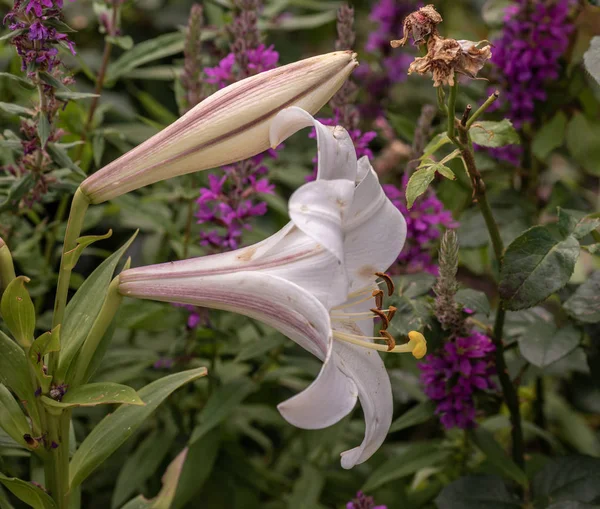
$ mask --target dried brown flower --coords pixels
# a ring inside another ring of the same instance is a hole
[[[405,18],[403,26],[403,39],[390,41],[393,48],[405,45],[409,37],[412,37],[414,45],[420,45],[426,42],[426,38],[431,35],[437,35],[437,25],[443,21],[442,16],[438,13],[433,5],[428,5],[412,13]]]

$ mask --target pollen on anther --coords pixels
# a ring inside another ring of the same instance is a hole
[[[382,307],[383,303],[383,299],[384,295],[382,290],[376,289],[378,290],[373,290],[372,295],[375,299],[376,307],[380,309]]]
[[[388,308],[387,318],[390,323],[392,320],[397,310],[397,308],[393,306],[389,305]]]
[[[373,308],[369,310],[376,315],[382,320],[382,324],[381,326],[382,330],[384,330],[388,328],[389,324],[389,319],[388,315],[381,310],[376,308]]]
[[[388,351],[390,351],[394,349],[396,345],[395,341],[393,337],[388,331],[384,330],[380,330],[379,333],[382,337],[386,343],[388,347]]]
[[[387,286],[388,292],[388,296],[392,296],[394,294],[395,288],[394,282],[388,274],[380,272],[376,272],[375,275],[382,279],[383,279]]]

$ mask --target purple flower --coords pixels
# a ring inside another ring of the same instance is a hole
[[[402,190],[391,184],[384,185],[383,188],[387,196],[397,208],[401,211],[407,222],[407,238],[405,246],[398,259],[402,266],[404,272],[413,273],[425,271],[437,275],[438,269],[431,254],[433,243],[440,238],[440,228],[455,228],[459,225],[453,218],[451,212],[445,209],[443,204],[436,196],[434,191],[430,190],[414,202],[413,206],[409,211],[406,205],[405,195],[408,179],[405,174],[402,179]]]
[[[263,43],[256,48],[247,50],[246,55],[248,62],[248,70],[250,75],[255,75],[268,70],[275,68],[278,62],[279,54],[275,51],[273,46],[266,47]],[[208,78],[206,79],[207,83],[217,85],[219,89],[237,81],[236,71],[234,66],[236,61],[235,54],[231,52],[219,62],[218,66],[205,68],[204,71]]]
[[[359,491],[356,497],[353,501],[347,503],[346,509],[387,509],[387,506],[379,505],[376,506],[373,497],[366,496],[363,492]]]
[[[445,344],[441,351],[429,355],[419,365],[421,372],[421,378],[426,395],[437,403],[436,413],[440,418],[441,423],[448,429],[455,427],[464,429],[476,426],[474,396],[477,392],[496,389],[490,377],[495,373],[495,368],[490,355],[495,351],[495,347],[489,337],[478,332],[473,332],[467,337],[457,337],[452,341]]]
[[[52,0],[30,0],[25,10],[25,13],[28,14],[32,9],[37,17],[41,17],[43,13],[43,8],[53,8]],[[62,1],[60,6],[62,8]]]

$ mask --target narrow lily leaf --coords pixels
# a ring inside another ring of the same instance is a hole
[[[475,444],[485,455],[488,460],[505,475],[525,487],[528,482],[527,476],[523,470],[509,457],[501,446],[495,439],[491,432],[481,426],[472,432],[472,437]]]
[[[406,412],[396,420],[392,424],[388,433],[399,431],[425,422],[431,419],[434,415],[436,404],[432,401],[426,401],[421,403],[420,403]]]
[[[141,406],[123,405],[103,419],[93,430],[83,442],[70,461],[70,485],[72,490],[78,486],[101,464],[120,447],[172,392],[184,385],[206,375],[206,368],[199,368],[164,377],[148,385],[139,391],[139,396],[147,405]]]
[[[77,387],[67,392],[60,402],[42,395],[42,402],[48,407],[62,410],[60,409],[79,407],[89,407],[107,404],[121,404],[142,406],[146,405],[135,390],[130,387],[124,385],[109,382],[93,383]]]
[[[28,447],[27,443],[24,438],[25,435],[31,433],[31,429],[28,422],[19,405],[8,389],[2,384],[0,384],[0,427],[19,444],[23,446]]]
[[[7,326],[19,344],[25,348],[31,345],[35,328],[35,309],[33,303],[25,286],[25,283],[31,281],[26,276],[19,276],[12,281],[6,288],[2,296],[0,303],[0,311]]]
[[[41,489],[33,484],[16,478],[10,478],[0,473],[0,483],[2,484],[18,498],[34,509],[56,509],[56,506],[52,498]]]
[[[103,235],[96,235],[84,236],[77,239],[77,246],[73,249],[65,254],[65,262],[66,266],[72,270],[75,266],[81,255],[86,247],[98,241],[106,239],[112,236],[112,229]]]
[[[0,382],[12,390],[17,396],[34,422],[34,427],[39,429],[40,418],[35,401],[34,389],[29,374],[29,369],[24,352],[19,346],[6,335],[0,331]]]
[[[66,308],[64,325],[62,329],[63,342],[62,342],[59,368],[56,377],[60,382],[65,381],[75,357],[88,334],[96,318],[102,307],[107,291],[115,270],[121,258],[136,237],[137,231],[121,248],[103,262],[86,280],[81,286]]]
[[[28,353],[31,367],[32,366],[43,393],[48,393],[53,377],[46,374],[44,370],[43,357],[50,352],[56,352],[60,350],[60,324],[51,331],[44,333],[34,341]]]

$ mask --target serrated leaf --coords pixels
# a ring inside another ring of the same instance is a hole
[[[24,284],[30,281],[26,276],[19,276],[10,282],[4,291],[0,303],[0,311],[6,325],[18,343],[24,347],[29,347],[33,340],[36,321],[35,307]]]
[[[28,108],[15,104],[10,103],[0,102],[0,110],[1,110],[11,115],[25,116],[30,117],[34,115],[34,111]]]
[[[123,405],[103,419],[92,431],[82,443],[71,460],[70,467],[70,486],[72,490],[78,486],[99,466],[123,444],[144,422],[172,392],[184,385],[206,375],[206,368],[200,368],[170,375],[153,382],[137,392],[146,405],[144,406]]]
[[[600,219],[592,217],[583,212],[574,210],[563,209],[559,207],[558,210],[558,228],[564,236],[571,234],[578,240],[582,239],[600,226]]]
[[[582,322],[589,323],[595,323],[600,322],[600,271],[595,271],[582,285],[578,287],[574,294],[564,303],[564,309],[574,318]]]
[[[518,499],[510,494],[501,478],[497,476],[489,475],[483,475],[477,476],[473,475],[471,476],[463,477],[446,486],[435,500],[438,509],[521,509],[521,505]]]
[[[499,291],[507,309],[512,310],[517,310],[531,307],[544,300],[567,284],[573,272],[580,250],[578,241],[571,235],[565,237],[559,233],[558,229],[552,225],[546,226],[534,226],[515,239],[508,247],[504,256],[504,261],[500,277]]]
[[[431,400],[420,403],[406,412],[392,423],[389,433],[396,432],[429,421],[435,414],[436,404]]]
[[[501,446],[495,439],[491,432],[482,427],[478,427],[471,434],[474,443],[484,454],[489,461],[505,475],[523,486],[527,486],[528,482],[527,474],[509,457]]]
[[[103,304],[107,291],[115,270],[120,260],[137,235],[137,231],[121,248],[108,258],[88,277],[68,304],[65,311],[65,318],[62,330],[62,342],[59,366],[56,377],[61,382],[65,381],[70,374],[71,367],[82,344],[89,332]]]
[[[34,509],[56,509],[56,506],[51,497],[40,488],[31,483],[15,478],[10,478],[0,473],[0,482],[19,499],[27,504]]]
[[[467,288],[464,289],[461,289],[456,293],[455,300],[464,307],[472,310],[477,313],[482,313],[489,316],[491,310],[489,301],[487,295],[483,292]]]
[[[30,363],[43,393],[48,393],[52,380],[52,376],[46,374],[44,367],[44,356],[51,352],[56,352],[60,350],[60,324],[53,329],[43,334],[36,339],[31,346],[28,353]]]
[[[31,429],[26,417],[23,413],[18,403],[8,389],[2,384],[0,384],[0,427],[16,442],[25,447],[29,447],[24,438],[25,435],[31,433]]]
[[[561,359],[573,351],[579,344],[581,338],[581,334],[574,326],[568,326],[558,330],[552,323],[539,323],[526,330],[519,340],[519,348],[524,358],[532,364],[540,368],[544,368]]]
[[[50,154],[55,162],[61,166],[69,169],[84,179],[86,176],[85,172],[76,164],[72,160],[65,149],[56,143],[48,143],[47,150]]]
[[[430,166],[416,170],[411,176],[408,182],[406,190],[406,197],[408,209],[412,208],[415,200],[420,196],[426,192],[428,187],[435,177],[435,169]]]
[[[90,407],[107,404],[118,404],[144,406],[145,404],[136,391],[130,387],[123,385],[110,382],[89,383],[88,384],[68,390],[62,400],[58,401],[42,396],[43,403],[48,407],[60,410],[68,408],[83,407]]]
[[[501,121],[479,121],[474,124],[469,131],[472,141],[481,146],[494,148],[509,145],[520,144],[520,138],[517,132],[510,121],[511,120],[505,119]]]
[[[583,54],[584,65],[586,69],[595,80],[600,84],[600,36],[596,36],[591,39],[590,45],[587,51]]]
[[[104,240],[112,236],[112,230],[108,230],[107,234],[101,235],[93,235],[80,237],[76,240],[77,246],[65,254],[65,267],[71,270],[74,268],[78,261],[85,248],[94,243],[101,240]]]

